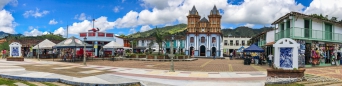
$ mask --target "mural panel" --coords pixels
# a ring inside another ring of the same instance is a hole
[[[290,48],[280,48],[280,61],[279,59],[280,63],[280,67],[283,68],[292,68],[293,66],[293,54],[292,50],[294,49]]]
[[[19,47],[12,47],[12,54],[11,52],[12,55],[10,56],[19,56]]]

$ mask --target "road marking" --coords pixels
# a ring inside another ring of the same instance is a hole
[[[265,71],[267,70],[259,66],[251,65],[253,68],[259,71]]]
[[[214,60],[209,60],[211,61],[208,61],[200,66],[201,67],[203,67],[210,63],[210,62]]]
[[[231,64],[228,64],[229,70],[229,71],[233,71],[233,68]]]

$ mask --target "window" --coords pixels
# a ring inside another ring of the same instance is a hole
[[[228,45],[228,40],[224,40],[224,45],[228,46],[226,45]]]
[[[236,40],[236,46],[239,46],[239,40]]]
[[[230,45],[233,46],[233,40],[230,40]]]
[[[204,32],[204,28],[202,28],[202,32]]]
[[[205,43],[205,37],[201,37],[201,43]]]
[[[216,38],[214,37],[212,37],[212,43],[215,43],[216,42]]]
[[[245,46],[245,40],[242,40],[242,46]]]
[[[140,46],[144,46],[144,40],[142,40],[142,45]]]
[[[309,38],[310,36],[310,20],[304,20],[304,28],[305,32],[304,30],[304,36],[305,38]]]
[[[190,37],[190,43],[193,43],[194,41],[194,37]]]

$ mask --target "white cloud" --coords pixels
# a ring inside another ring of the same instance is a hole
[[[74,19],[83,20],[90,20],[91,18],[91,16],[86,17],[88,16],[84,13],[79,14],[81,15],[76,14],[78,15],[75,15]]]
[[[129,35],[130,34],[136,33],[136,32],[135,28],[131,28],[129,31]]]
[[[32,16],[36,18],[38,17],[42,17],[48,14],[50,12],[45,10],[44,10],[40,12],[39,10],[41,9],[37,8],[36,9],[34,12],[33,10],[25,11],[26,12],[22,15],[26,18],[29,18],[27,17]]]
[[[11,34],[15,33],[15,30],[14,29],[17,25],[18,24],[14,22],[14,19],[11,13],[5,10],[1,10],[0,13],[0,31],[2,31],[8,33],[13,33]]]
[[[147,9],[143,10],[139,12],[133,11],[128,12],[126,15],[120,18],[115,21],[119,28],[135,27],[141,25],[157,25],[173,23],[177,21],[180,23],[187,23],[187,19],[186,17],[191,9],[195,5],[201,17],[206,17],[210,14],[210,10],[212,10],[214,5],[216,5],[218,9],[222,10],[224,12],[220,12],[222,15],[222,23],[239,23],[262,24],[267,24],[271,23],[280,17],[289,12],[294,11],[300,11],[305,7],[302,5],[297,3],[293,0],[246,0],[239,5],[233,5],[227,2],[227,0],[214,0],[210,1],[206,0],[171,0],[167,1],[161,0],[142,0],[143,4],[140,5],[153,8],[151,10]],[[128,22],[123,22],[123,20],[133,20]]]
[[[13,6],[14,1],[15,2],[19,2],[16,0],[0,0],[0,10],[2,10],[4,6],[8,4],[9,3]],[[15,5],[15,4],[14,3],[14,5]]]
[[[58,35],[59,34],[63,36],[64,37],[66,37],[66,30],[62,27],[61,27],[57,29],[53,32],[53,34]]]
[[[124,1],[126,0],[122,0],[122,3],[126,2]]]
[[[254,24],[250,24],[248,23],[243,26],[247,27],[252,28],[254,27]]]
[[[24,6],[26,6],[26,2],[25,4],[21,4]]]
[[[336,17],[340,19],[341,21],[342,17],[342,5],[339,4],[342,3],[342,0],[313,0],[310,4],[310,6],[306,8],[307,9],[303,12],[306,14],[321,14],[325,16],[326,15],[328,15],[329,19],[332,17]]]
[[[49,24],[52,25],[59,23],[58,22],[54,20],[56,19],[53,19],[49,21]]]
[[[49,33],[46,31],[44,32],[40,31],[36,28],[30,31],[31,32],[25,31],[24,34],[26,36],[38,36]]]
[[[93,25],[92,27],[92,21],[86,20],[81,21],[83,22],[76,22],[72,24],[72,25],[68,27],[69,31],[67,32],[70,34],[79,34],[81,32],[86,32],[91,29],[92,29]],[[102,16],[96,19],[95,20],[95,28],[99,28],[101,32],[102,31],[109,30],[109,29],[113,29],[115,25],[115,23],[113,22],[109,22],[105,16]],[[53,32],[56,34],[62,34],[62,32],[66,32],[66,29],[61,27]]]
[[[145,25],[141,27],[140,32],[144,32],[152,29],[149,25]]]
[[[122,9],[124,8],[120,6],[115,6],[113,10],[116,14],[117,13]]]
[[[10,2],[10,6],[11,5],[15,7],[18,5],[18,1],[16,0],[11,0]]]

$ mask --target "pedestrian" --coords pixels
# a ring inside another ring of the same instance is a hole
[[[4,49],[2,53],[3,57],[4,60],[6,57],[6,49]]]
[[[271,54],[269,54],[268,59],[269,67],[272,67],[272,63],[273,65],[272,61],[273,55]]]
[[[213,54],[213,59],[215,60],[216,53],[214,51]]]
[[[233,53],[231,51],[229,58],[230,56],[230,60],[232,60],[233,56]]]

